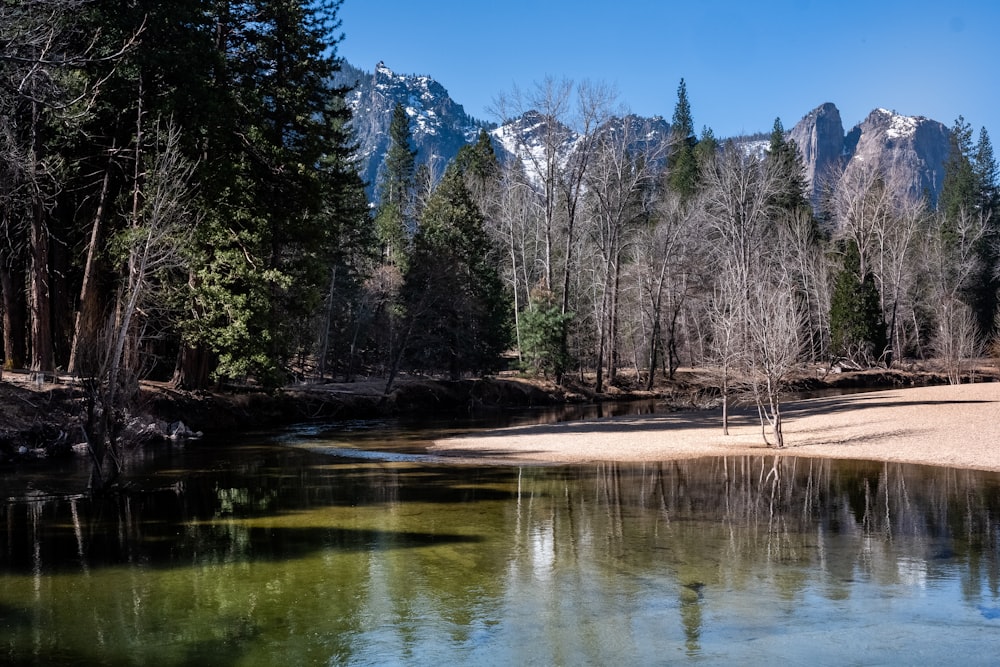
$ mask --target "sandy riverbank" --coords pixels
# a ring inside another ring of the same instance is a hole
[[[720,411],[682,412],[503,429],[475,435],[436,441],[428,453],[481,460],[519,462],[653,461],[706,456],[784,453],[788,455],[895,461],[1000,471],[1000,383],[910,388],[795,401],[784,405],[786,447],[782,451],[765,447],[756,413],[742,412],[731,419],[730,436],[722,436]]]

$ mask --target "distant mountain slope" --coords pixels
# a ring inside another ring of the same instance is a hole
[[[797,143],[805,166],[807,179],[813,189],[813,200],[818,201],[824,185],[834,181],[860,162],[880,161],[886,165],[892,164],[903,171],[909,192],[918,196],[928,195],[933,205],[941,191],[945,163],[950,147],[950,131],[942,123],[919,116],[907,116],[884,109],[875,109],[860,123],[845,134],[839,112],[834,104],[826,102],[804,116],[787,135]]]
[[[466,114],[463,107],[452,99],[445,88],[429,76],[398,75],[380,61],[372,74],[345,63],[335,82],[355,87],[346,100],[354,112],[354,128],[359,147],[359,157],[362,176],[369,185],[369,191],[373,192],[388,145],[388,129],[396,103],[404,103],[410,120],[410,127],[417,154],[417,164],[425,164],[439,177],[448,162],[456,155],[460,147],[474,140],[481,127],[490,127]]]
[[[354,126],[359,148],[360,168],[372,198],[388,145],[388,129],[395,104],[403,102],[409,115],[418,164],[426,164],[437,178],[462,146],[475,140],[481,128],[489,130],[499,155],[519,156],[529,174],[533,171],[532,159],[540,157],[545,133],[551,131],[564,161],[570,158],[580,140],[571,129],[563,126],[549,128],[540,114],[530,111],[500,127],[469,116],[442,85],[429,76],[397,74],[380,61],[370,73],[345,63],[335,83],[355,86],[347,99],[354,113]],[[814,202],[818,202],[823,185],[840,177],[856,161],[881,160],[903,168],[911,192],[922,195],[926,192],[935,203],[942,186],[944,165],[949,149],[949,129],[940,123],[920,116],[907,116],[882,109],[873,110],[866,119],[845,133],[838,107],[826,102],[806,114],[787,134],[799,147]],[[629,123],[637,142],[653,145],[669,139],[669,125],[662,117],[614,119],[605,129],[613,129],[616,123]],[[767,147],[766,135],[733,138],[748,151],[760,153]]]
[[[555,146],[558,163],[564,164],[573,158],[575,153],[580,147],[582,137],[570,128],[555,121],[547,121],[544,116],[535,111],[529,111],[490,132],[496,150],[501,159],[515,157],[520,159],[529,178],[537,180],[540,176],[537,171],[546,164],[546,146]],[[624,117],[612,117],[597,129],[598,137],[602,133],[613,133],[625,139],[631,150],[641,151],[665,162],[666,156],[662,150],[670,139],[670,124],[661,117],[647,118],[630,114]]]

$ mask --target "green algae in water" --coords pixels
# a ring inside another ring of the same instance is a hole
[[[0,662],[14,664],[300,665],[321,664],[575,664],[772,661],[831,664],[899,661],[987,663],[1000,647],[999,478],[995,474],[904,465],[762,457],[567,467],[491,468],[333,459],[293,448],[254,446],[189,447],[131,471],[143,492],[99,502],[78,496],[18,495],[0,506]]]

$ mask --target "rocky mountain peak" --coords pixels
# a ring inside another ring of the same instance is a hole
[[[853,164],[860,161],[870,162],[877,161],[901,171],[910,194],[919,197],[929,195],[932,205],[936,200],[943,184],[944,166],[950,147],[948,128],[941,123],[921,116],[908,116],[880,108],[872,111],[857,127],[859,135],[844,171],[850,170]]]
[[[402,102],[408,114],[418,164],[425,164],[437,178],[463,145],[475,141],[481,128],[489,130],[499,154],[520,158],[530,175],[533,162],[542,162],[546,145],[555,147],[562,161],[570,158],[580,139],[572,130],[533,110],[495,127],[472,118],[449,95],[446,89],[430,76],[397,74],[381,60],[370,73],[345,63],[334,84],[354,87],[347,99],[354,114],[354,130],[359,146],[358,156],[362,177],[369,183],[369,194],[374,195],[379,173],[388,145],[388,129],[395,105]],[[845,132],[839,109],[827,101],[806,114],[786,135],[798,145],[814,203],[818,203],[824,186],[839,179],[854,162],[878,160],[904,170],[908,189],[921,196],[928,193],[933,203],[940,192],[944,167],[949,149],[949,130],[941,123],[919,116],[907,116],[882,108],[875,109],[862,122]],[[627,117],[609,122],[608,131],[628,126],[637,143],[669,142],[669,124],[662,118]],[[763,152],[766,140],[744,142],[746,151]]]
[[[805,168],[807,180],[811,185],[814,204],[818,201],[824,185],[841,177],[854,163],[878,161],[902,169],[910,193],[920,196],[928,193],[933,203],[940,192],[943,178],[943,168],[949,149],[949,130],[941,123],[919,116],[907,116],[882,108],[875,109],[861,122],[845,134],[838,109],[831,103],[825,103],[804,116],[787,135],[797,143]]]
[[[427,165],[431,172],[439,176],[461,146],[474,140],[483,124],[467,115],[463,107],[452,99],[445,88],[430,76],[401,74],[395,72],[381,60],[370,73],[344,63],[335,83],[354,87],[346,99],[354,114],[354,132],[359,145],[358,157],[361,175],[368,184],[369,193],[374,195],[381,165],[388,147],[388,129],[396,103],[403,104],[409,117],[413,146],[417,151],[416,163]]]
[[[816,200],[822,183],[829,173],[839,171],[841,165],[845,142],[845,134],[839,110],[833,103],[826,102],[809,112],[788,132],[788,137],[796,142],[804,165],[806,178],[813,188],[813,199]]]
[[[909,138],[916,132],[918,124],[928,119],[917,116],[905,116],[883,108],[879,108],[872,111],[862,124],[883,129],[889,139]]]

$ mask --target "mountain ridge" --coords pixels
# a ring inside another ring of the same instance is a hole
[[[475,141],[481,129],[489,131],[499,153],[528,159],[527,146],[516,147],[512,140],[514,125],[522,132],[540,121],[536,112],[529,111],[502,124],[484,122],[466,113],[463,106],[452,99],[444,86],[428,75],[398,74],[380,61],[370,73],[344,62],[336,84],[354,86],[347,100],[354,114],[354,129],[357,137],[359,169],[374,200],[381,165],[388,146],[388,128],[394,106],[403,102],[410,120],[413,146],[417,151],[417,163],[426,165],[436,179],[462,146]],[[841,177],[861,161],[879,160],[897,165],[905,171],[904,180],[909,191],[918,196],[927,195],[933,205],[940,193],[944,168],[950,146],[950,130],[940,122],[921,116],[909,116],[878,107],[846,132],[839,111],[833,102],[824,102],[806,113],[785,135],[798,145],[813,203],[818,204],[830,181]],[[669,140],[669,123],[660,116],[648,117],[630,115],[625,118],[648,124],[652,136],[662,141]],[[570,127],[558,131],[568,133],[561,141],[565,151],[571,151],[576,139]]]

